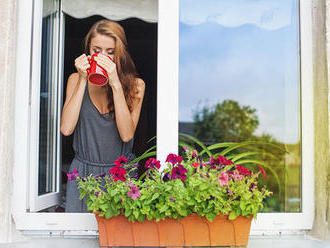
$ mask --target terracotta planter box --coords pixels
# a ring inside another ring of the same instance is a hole
[[[127,246],[131,247],[138,246],[190,246],[246,246],[248,242],[252,217],[248,218],[240,216],[232,221],[228,220],[226,216],[219,216],[212,222],[207,221],[204,217],[202,218],[195,214],[186,217],[181,220],[169,219],[157,222],[153,220],[151,221],[137,222],[133,223],[123,216],[119,216],[108,219],[101,217],[95,214],[98,223],[100,247],[117,246]]]

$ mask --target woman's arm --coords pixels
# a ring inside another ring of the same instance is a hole
[[[121,139],[125,142],[130,141],[134,136],[135,130],[138,123],[139,118],[143,99],[145,90],[145,82],[141,79],[136,79],[137,92],[134,92],[133,99],[132,113],[131,114],[127,105],[122,87],[117,71],[116,65],[111,59],[104,55],[101,54],[94,58],[96,62],[106,70],[111,80],[109,80],[109,84],[112,89],[113,93],[114,105],[116,118],[116,122],[117,126]]]
[[[78,120],[82,102],[83,97],[86,84],[86,79],[79,77],[78,73],[72,73],[69,78],[67,85],[66,98],[65,102],[63,106],[61,120],[61,125],[60,130],[63,135],[68,136],[72,134],[76,126]]]
[[[137,90],[134,94],[132,109],[131,114],[127,105],[122,87],[120,83],[115,83],[112,88],[113,92],[114,106],[115,108],[116,122],[121,139],[125,142],[130,141],[134,136],[135,131],[138,123],[145,91],[145,82],[141,79],[137,79],[136,82],[137,86]]]
[[[72,134],[76,126],[78,120],[82,102],[83,97],[87,81],[87,70],[90,66],[88,60],[91,56],[83,54],[75,59],[75,66],[78,72],[79,73],[74,73],[70,75],[67,85],[66,98],[65,102],[63,106],[61,120],[61,125],[60,130],[63,135],[68,136]]]

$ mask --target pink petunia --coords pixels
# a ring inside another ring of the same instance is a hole
[[[68,180],[71,181],[77,180],[75,179],[77,178],[79,174],[77,168],[74,168],[72,173],[67,173]]]
[[[135,187],[135,184],[131,182],[127,183],[126,182],[126,186],[131,187]]]
[[[229,177],[227,173],[222,172],[220,177],[218,179],[221,186],[223,186],[228,185]]]
[[[141,195],[141,194],[138,188],[139,187],[133,187],[130,189],[132,190],[127,193],[129,197],[130,197],[134,200],[142,196]]]
[[[194,150],[193,149],[192,158],[196,158],[198,154],[197,151],[198,150]]]
[[[240,172],[236,171],[232,171],[234,172],[230,173],[230,175],[235,181],[239,181],[243,179],[243,176],[238,173]]]

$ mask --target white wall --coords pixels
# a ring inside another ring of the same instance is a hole
[[[2,0],[0,3],[0,28],[1,32],[0,39],[0,116],[0,242],[6,242],[12,240],[15,232],[13,231],[14,227],[11,215],[11,211],[12,179],[14,140],[14,108],[15,72],[16,30],[16,0]]]

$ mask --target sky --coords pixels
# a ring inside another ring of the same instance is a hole
[[[205,105],[212,106],[226,99],[232,99],[238,101],[240,105],[247,105],[256,109],[260,124],[255,134],[269,133],[279,140],[286,143],[296,143],[299,138],[299,69],[297,15],[296,0],[278,0],[274,1],[264,0],[180,0],[180,8],[179,87],[179,120],[189,122],[193,120],[193,110]]]

